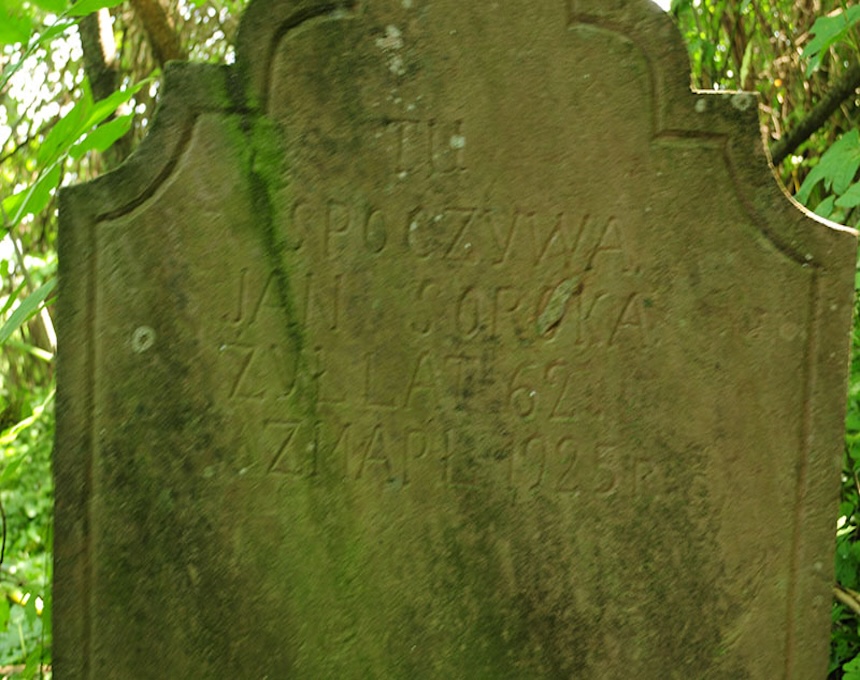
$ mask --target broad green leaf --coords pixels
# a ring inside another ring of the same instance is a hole
[[[35,4],[46,11],[58,14],[65,12],[69,5],[69,0],[32,0]]]
[[[838,196],[847,192],[860,168],[860,132],[855,128],[841,137],[824,155],[829,157],[827,161],[828,167],[832,167],[832,189]]]
[[[77,25],[78,21],[77,20],[65,19],[62,18],[53,24],[45,28],[37,37],[37,44],[39,45],[50,42],[56,37],[67,31],[72,27]],[[64,8],[66,5],[64,2],[63,4]]]
[[[41,305],[47,297],[53,290],[56,285],[56,278],[54,278],[43,284],[25,299],[21,303],[13,312],[0,329],[0,345],[4,344],[8,338],[30,318],[36,313]]]
[[[5,315],[23,291],[27,284],[25,279],[18,287],[8,298],[0,311],[0,316]],[[860,276],[860,271],[857,275]]]
[[[4,199],[0,204],[6,228],[15,227],[28,214],[41,212],[47,205],[51,197],[51,191],[59,184],[61,168],[59,164],[55,164],[45,173],[38,178],[35,184]]]
[[[816,214],[825,219],[830,218],[833,213],[834,207],[835,197],[831,195],[826,198],[817,205],[814,211]]]
[[[16,477],[17,471],[24,459],[24,456],[18,456],[11,461],[5,468],[0,476],[0,485],[5,484]]]
[[[89,88],[85,87],[83,95],[70,111],[66,114],[54,125],[46,136],[39,150],[37,159],[39,164],[44,166],[54,162],[66,153],[70,147],[86,130],[85,124],[93,109],[93,104]]]
[[[0,43],[11,44],[28,42],[32,28],[32,17],[24,8],[20,0],[0,0]]]
[[[16,60],[15,62],[9,63],[4,65],[2,72],[0,75],[0,90],[4,90],[8,81],[21,67],[23,63],[23,60]]]
[[[830,47],[846,38],[851,28],[860,22],[860,5],[850,7],[847,11],[840,11],[829,16],[818,17],[810,31],[814,36],[803,50],[802,57],[809,59],[807,70],[808,76],[820,65],[821,57]]]
[[[844,539],[837,542],[835,566],[836,576],[837,581],[847,587],[853,587],[857,578],[859,564],[851,553],[849,539]]]
[[[69,9],[68,16],[84,16],[95,12],[104,8],[111,8],[121,4],[124,0],[79,0]]]
[[[843,676],[843,680],[860,680],[860,656],[858,656],[842,666],[845,673]]]
[[[29,187],[28,188],[6,197],[0,203],[2,210],[3,226],[8,229],[15,225],[11,222],[12,217],[17,216],[23,203],[26,198]]]
[[[845,208],[852,208],[860,205],[860,181],[850,186],[847,191],[836,200],[836,205]]]
[[[852,462],[860,462],[860,446],[855,442],[848,447],[848,455]]]
[[[681,11],[686,10],[690,8],[692,4],[692,0],[672,0],[670,7],[670,12],[677,14]]]
[[[854,129],[844,135],[823,154],[818,164],[810,172],[798,191],[795,197],[799,202],[806,204],[813,189],[819,181],[823,181],[826,189],[840,195],[847,191],[860,167],[860,131]]]
[[[130,87],[115,92],[105,98],[94,103],[85,123],[82,132],[84,132],[97,125],[115,113],[119,106],[129,101],[141,88],[145,84],[149,82],[152,78],[147,78]]]
[[[0,445],[6,445],[14,442],[20,433],[30,427],[39,420],[45,411],[45,409],[51,401],[55,395],[55,389],[52,389],[43,402],[35,407],[30,415],[7,429],[0,434]]]
[[[815,186],[826,177],[826,168],[822,168],[822,164],[819,160],[819,164],[812,168],[799,189],[795,195],[795,199],[804,205],[808,204],[810,195]]]
[[[41,176],[29,191],[17,214],[13,218],[12,222],[13,226],[19,223],[23,217],[29,214],[37,214],[44,210],[50,201],[52,193],[59,185],[62,169],[60,164],[55,164],[45,173]]]
[[[739,81],[741,88],[746,83],[750,72],[750,67],[755,45],[754,41],[750,40],[747,44],[742,61],[739,77]]]
[[[80,101],[54,126],[46,137],[40,149],[38,159],[40,164],[50,164],[69,152],[82,135],[115,113],[118,107],[130,100],[150,79],[145,79],[132,86],[115,92],[104,99],[94,102],[89,87],[85,86]],[[110,135],[108,131],[102,135]]]
[[[72,158],[77,160],[87,152],[93,150],[103,152],[107,149],[130,129],[134,114],[128,114],[110,121],[97,128],[72,147],[69,153]]]

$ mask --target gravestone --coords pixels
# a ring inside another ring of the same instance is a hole
[[[824,677],[856,234],[791,206],[769,172],[752,94],[691,93],[686,52],[669,18],[646,0],[467,1],[457,0],[255,0],[244,14],[234,66],[172,65],[149,137],[121,168],[91,183],[62,191],[61,204],[61,336],[56,463],[55,670],[62,678],[789,678]]]

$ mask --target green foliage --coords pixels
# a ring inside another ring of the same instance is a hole
[[[84,79],[81,98],[74,107],[55,124],[39,146],[36,162],[41,169],[32,185],[2,200],[2,212],[10,217],[5,225],[7,230],[14,228],[27,215],[42,213],[59,186],[64,162],[69,157],[76,160],[88,151],[96,150],[103,152],[130,129],[132,114],[122,116],[102,125],[103,121],[114,115],[118,108],[130,100],[148,80],[142,81],[133,86],[116,92],[104,100],[95,103],[86,81]]]
[[[51,279],[42,285],[36,290],[20,302],[18,306],[10,316],[6,323],[0,327],[0,345],[4,344],[14,332],[18,330],[23,324],[35,315],[47,297],[53,290],[56,283],[56,279]]]
[[[844,10],[839,10],[828,16],[819,17],[815,22],[811,31],[814,37],[804,48],[802,55],[808,62],[806,71],[807,76],[820,67],[822,58],[832,48],[849,39],[851,30],[860,23],[860,6],[855,6]]]
[[[19,0],[0,0],[0,43],[13,43],[26,41],[29,37],[32,27],[32,19]]]
[[[833,604],[832,616],[831,651],[828,678],[840,678],[844,680],[852,676],[844,674],[848,666],[855,666],[859,662],[855,652],[860,646],[860,635],[855,615],[842,604]]]
[[[860,54],[858,35],[860,8],[842,0],[821,0],[813,15],[808,4],[782,0],[674,0],[671,10],[688,45],[695,86],[708,89],[757,91],[761,98],[761,117],[768,144],[776,141],[788,130],[797,126],[832,89]],[[856,97],[847,101],[818,130],[776,168],[788,191],[796,194],[826,151],[838,141],[840,136],[860,127],[860,109]],[[819,213],[855,226],[860,222],[860,213],[848,203],[856,199],[854,193],[839,202],[848,187],[835,194],[821,179],[833,180],[833,168],[823,168],[798,198]]]
[[[860,169],[860,132],[855,129],[844,134],[826,151],[812,168],[795,195],[796,199],[806,205],[814,206],[817,214],[840,221],[845,221],[851,209],[860,203],[860,182],[855,180]],[[817,200],[813,199],[813,190],[819,189]]]
[[[844,673],[843,680],[860,680],[860,657],[858,657],[843,666]]]
[[[0,499],[5,517],[5,558],[0,570],[0,646],[0,665],[25,664],[31,672],[25,671],[21,677],[34,677],[39,665],[50,664],[50,618],[47,614],[50,600],[51,536],[51,516],[53,497],[50,469],[54,417],[52,394],[32,393],[25,407],[31,412],[24,420],[0,432],[0,462],[3,466],[0,475]]]

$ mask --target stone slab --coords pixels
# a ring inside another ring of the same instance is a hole
[[[242,21],[235,66],[172,65],[150,136],[123,168],[61,194],[59,360],[54,618],[56,673],[63,678],[696,678],[809,680],[825,673],[856,234],[791,206],[768,170],[753,95],[690,93],[685,50],[669,18],[646,0],[467,1],[457,0],[254,0]]]

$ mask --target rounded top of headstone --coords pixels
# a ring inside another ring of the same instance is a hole
[[[539,37],[534,27],[548,25],[547,19],[557,18],[567,30],[601,31],[614,33],[636,45],[651,66],[656,95],[662,90],[689,91],[690,73],[687,53],[680,34],[669,16],[650,0],[559,0],[536,7],[533,3],[523,0],[518,4],[507,1],[485,3],[480,10],[486,15],[502,12],[517,16],[517,30],[521,36],[510,36],[510,48],[514,49],[518,42]],[[319,19],[369,19],[400,11],[408,23],[418,20],[436,24],[438,31],[456,30],[443,24],[456,13],[449,11],[460,6],[460,1],[394,0],[379,2],[368,0],[253,0],[244,13],[237,38],[237,62],[246,82],[247,94],[253,103],[267,102],[273,56],[281,40],[294,29]],[[482,22],[475,21],[476,37],[483,29]],[[379,25],[378,29],[383,36],[387,27]]]

